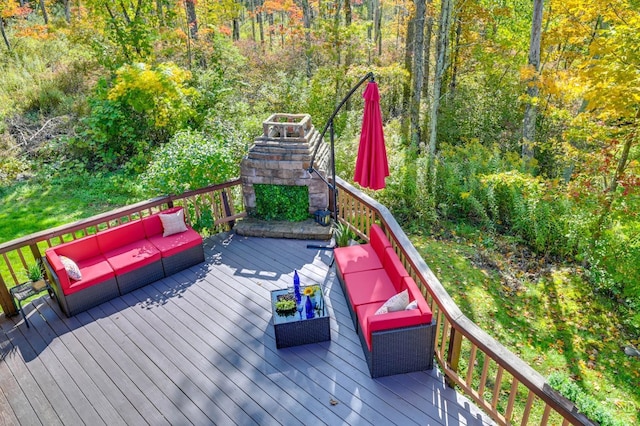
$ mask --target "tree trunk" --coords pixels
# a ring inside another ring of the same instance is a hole
[[[251,0],[250,2],[251,12],[251,21],[252,41],[256,43],[256,23],[255,4],[255,0]]]
[[[233,18],[232,21],[232,40],[237,42],[240,38],[240,26],[239,19],[237,18]]]
[[[407,21],[407,34],[405,42],[405,48],[404,67],[408,75],[407,79],[403,82],[402,111],[401,134],[405,141],[409,139],[409,114],[407,114],[410,108],[411,96],[411,87],[413,67],[412,66],[414,37],[415,33],[414,15],[411,15]]]
[[[459,62],[459,48],[461,35],[462,31],[461,20],[459,17],[456,21],[455,44],[452,48],[453,53],[451,79],[449,87],[449,91],[448,96],[450,100],[454,99],[457,86],[458,60]]]
[[[269,24],[269,34],[270,48],[273,48],[274,25],[274,18],[273,13],[268,13],[267,16],[267,21]]]
[[[375,25],[374,16],[374,6],[375,0],[369,0],[367,10],[367,19],[372,25],[367,26],[367,30],[368,52],[368,64],[371,64],[372,58],[371,52],[373,39],[372,36],[373,31],[372,30]]]
[[[377,55],[380,56],[382,55],[382,37],[381,33],[382,13],[382,8],[380,0],[375,0],[376,7],[375,12],[375,38],[377,45],[378,50]]]
[[[264,33],[264,21],[263,14],[260,10],[256,16],[257,22],[258,20],[259,28],[260,42],[262,46],[264,51],[265,38]]]
[[[423,79],[423,71],[424,67],[423,60],[424,38],[425,11],[426,5],[425,0],[415,0],[414,35],[414,41],[413,76],[413,87],[410,108],[411,132],[411,145],[413,149],[419,152],[419,148],[421,139],[420,130],[420,107]]]
[[[0,17],[0,33],[1,33],[6,46],[9,51],[11,51],[11,46],[7,36],[5,32],[4,19],[5,18]]]
[[[39,0],[39,4],[41,9],[42,9],[42,13],[45,25],[48,25],[49,21],[48,16],[45,5],[44,0]]]
[[[307,78],[312,78],[312,69],[311,46],[311,13],[311,8],[309,4],[309,0],[302,0],[303,22],[304,29],[305,33],[305,50],[306,70],[306,74]]]
[[[163,8],[163,0],[156,0],[156,13],[158,20],[159,27],[164,27],[165,25],[164,15]]]
[[[426,31],[424,43],[424,63],[423,92],[423,98],[428,101],[429,95],[429,82],[431,67],[430,68],[431,52],[431,43],[433,28],[433,21],[432,8],[427,6],[426,15]],[[431,5],[433,0],[427,0],[426,4],[429,6]]]
[[[437,125],[438,111],[440,102],[442,81],[446,67],[447,52],[449,44],[449,37],[454,4],[454,0],[442,0],[437,45],[437,57],[433,88],[433,99],[431,107],[429,127],[430,127],[429,144],[429,171],[431,175],[434,171],[434,162],[436,150],[437,134]]]
[[[71,13],[70,9],[71,7],[70,0],[64,0],[63,2],[65,18],[65,19],[68,25],[69,24],[71,23]]]
[[[603,209],[599,217],[590,243],[591,251],[594,252],[596,242],[601,238],[606,218],[609,216],[612,206],[616,196],[616,191],[620,181],[629,163],[629,155],[633,144],[638,134],[634,131],[626,138],[623,148],[616,170],[606,190],[606,198],[603,207]]]
[[[349,28],[352,23],[352,15],[351,0],[344,0],[345,23],[345,28]],[[348,47],[347,50],[345,57],[345,67],[348,69],[353,61],[353,54],[352,49]],[[350,106],[350,98],[348,102]],[[348,42],[347,45],[348,46]]]
[[[534,0],[533,20],[532,25],[530,41],[528,64],[534,73],[532,77],[526,82],[527,86],[527,98],[523,123],[522,159],[526,166],[530,163],[534,156],[535,129],[537,114],[537,99],[539,92],[539,80],[538,75],[540,68],[540,54],[543,6],[543,0]]]
[[[195,6],[195,0],[185,0],[185,5],[190,35],[191,39],[197,40],[198,36],[198,29],[197,16]]]

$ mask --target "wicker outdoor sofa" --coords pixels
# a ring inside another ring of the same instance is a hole
[[[136,220],[69,242],[47,249],[44,261],[48,277],[60,307],[67,316],[71,316],[179,271],[204,261],[203,238],[185,223],[183,207],[175,207],[149,216],[140,220]]]
[[[360,338],[371,376],[376,377],[432,369],[433,363],[435,336],[435,323],[432,312],[415,282],[408,274],[380,226],[373,224],[370,230],[370,242],[365,244],[336,248],[334,252],[337,274],[347,301],[354,324]]]

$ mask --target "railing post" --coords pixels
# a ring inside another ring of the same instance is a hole
[[[458,372],[459,362],[461,354],[462,334],[458,332],[454,327],[451,327],[451,331],[448,348],[447,358],[446,360],[448,368],[455,372],[457,374]],[[447,385],[450,387],[455,387],[455,382],[453,381],[447,376],[446,379]]]
[[[39,249],[36,243],[28,245],[30,248],[35,261],[38,262],[41,258],[42,257]]]
[[[0,304],[6,316],[11,316],[17,314],[17,311],[14,304],[11,296],[4,280],[0,274]]]

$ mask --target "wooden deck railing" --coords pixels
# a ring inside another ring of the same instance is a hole
[[[462,313],[386,207],[337,177],[339,220],[350,225],[360,236],[366,238],[372,223],[380,223],[407,270],[420,287],[434,314],[437,324],[435,357],[450,386],[457,386],[499,424],[504,425],[520,424],[595,425],[590,420],[580,413],[572,403],[550,387],[544,377],[490,336]]]
[[[16,314],[15,309],[8,289],[25,281],[24,270],[43,256],[46,249],[67,241],[73,240],[122,223],[139,219],[171,206],[184,206],[187,220],[195,229],[217,232],[229,226],[229,223],[246,215],[241,200],[240,179],[218,185],[215,185],[174,196],[159,197],[121,208],[72,223],[26,236],[0,245],[0,304],[5,314],[9,315]]]

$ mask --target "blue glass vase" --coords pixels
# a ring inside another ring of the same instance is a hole
[[[309,296],[307,296],[306,299],[306,303],[305,307],[306,313],[306,318],[309,319],[314,318],[315,315],[313,305]]]
[[[296,270],[295,269],[293,278],[294,288],[294,293],[296,300],[297,303],[299,304],[301,301],[300,284],[300,280]]]

